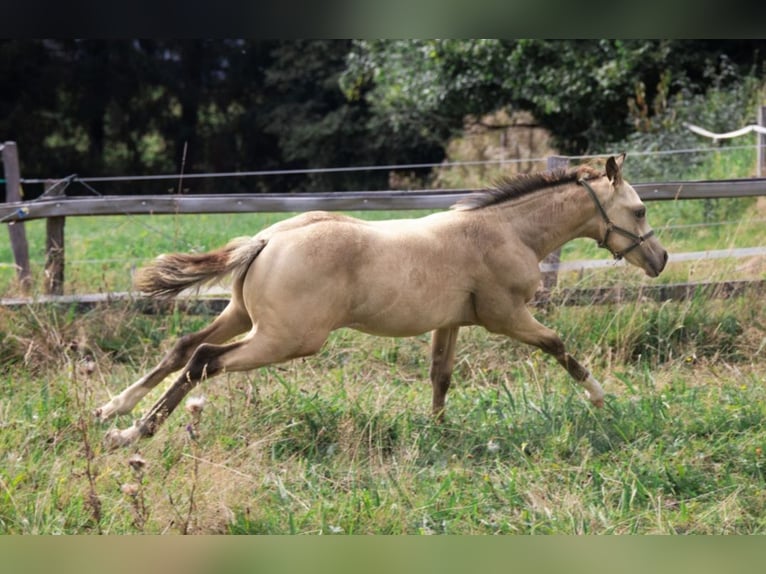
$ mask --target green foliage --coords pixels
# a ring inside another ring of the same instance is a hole
[[[346,42],[306,41],[280,42],[272,53],[273,61],[265,74],[265,83],[271,100],[264,118],[265,131],[276,140],[286,165],[317,167],[344,167],[358,165],[380,165],[400,163],[423,163],[437,161],[444,156],[440,145],[426,140],[415,125],[395,131],[378,116],[371,114],[367,103],[362,99],[347,100],[339,87],[339,80],[350,45]],[[297,191],[359,189],[380,189],[388,186],[388,175],[385,171],[308,174]]]
[[[670,361],[695,361],[703,359],[724,360],[730,362],[745,360],[749,357],[750,345],[759,345],[742,337],[750,317],[730,303],[722,305],[701,296],[690,301],[657,303],[648,301],[640,303],[624,303],[618,306],[583,310],[579,308],[559,310],[551,320],[561,325],[561,330],[571,330],[578,324],[592,335],[579,338],[574,342],[584,353],[594,345],[602,350],[604,356],[623,363],[646,363],[654,367]]]
[[[5,140],[15,140],[19,145],[22,176],[29,178],[55,178],[74,173],[84,176],[130,175],[339,167],[392,163],[434,162],[443,159],[442,148],[423,138],[416,126],[401,134],[372,114],[364,101],[347,102],[337,83],[350,45],[350,41],[200,40],[7,40],[0,42],[0,72],[7,86],[0,104],[0,129]],[[365,189],[386,187],[387,174],[382,171],[316,175],[274,175],[262,178],[197,179],[176,182],[102,183],[95,185],[97,193],[237,192]],[[37,197],[43,186],[30,184],[24,187],[27,198]],[[73,187],[70,194],[92,193],[93,188]]]
[[[709,65],[703,74],[710,87],[703,93],[699,93],[696,87],[686,75],[672,78],[668,72],[660,80],[653,101],[647,99],[645,85],[638,83],[635,95],[630,100],[630,123],[634,130],[625,140],[608,145],[609,149],[627,149],[650,153],[671,150],[686,150],[709,146],[710,141],[688,130],[686,124],[697,125],[714,132],[726,132],[755,122],[757,107],[761,101],[763,85],[761,79],[754,76],[740,76],[736,67],[724,57],[718,66]],[[633,154],[630,160],[630,173],[633,181],[694,180],[699,179],[722,179],[753,176],[756,161],[754,149],[730,150],[726,148],[750,144],[754,141],[755,135],[719,143],[721,151],[712,153],[679,153],[660,156]]]
[[[718,69],[719,58],[730,73],[725,79],[725,85],[749,74],[755,74],[765,55],[757,42],[725,42],[646,40],[391,40],[358,42],[349,57],[348,67],[341,81],[349,97],[362,97],[360,86],[372,85],[366,96],[377,112],[399,126],[415,123],[422,126],[436,139],[447,137],[451,131],[462,129],[466,116],[478,117],[501,108],[528,110],[555,136],[563,153],[578,153],[603,149],[608,143],[625,138],[635,129],[627,120],[636,103],[627,105],[632,96],[641,108],[642,102],[671,98],[680,92],[685,100],[705,92],[708,87],[722,87],[709,71]]]
[[[481,115],[501,109],[530,111],[541,125],[553,133],[563,154],[603,150],[611,143],[624,141],[636,132],[654,137],[631,142],[642,149],[667,148],[682,142],[666,124],[674,118],[701,108],[696,121],[727,128],[741,116],[732,105],[738,96],[727,89],[742,83],[741,102],[751,102],[746,77],[758,78],[766,52],[759,40],[390,40],[353,42],[348,40],[47,40],[5,40],[0,42],[0,69],[6,88],[0,101],[0,133],[19,144],[22,175],[27,178],[61,177],[73,173],[90,176],[323,168],[363,165],[430,163],[442,161],[449,138]],[[388,188],[387,171],[245,177],[132,183],[100,182],[95,189],[100,194],[133,193],[335,190]],[[24,190],[28,199],[41,194],[43,185],[29,183]],[[94,191],[77,185],[68,191],[75,195]],[[428,170],[415,170],[416,181],[428,178]],[[717,93],[727,101],[717,105]]]
[[[5,369],[0,388],[3,464],[0,468],[0,531],[4,533],[158,533],[162,532],[296,534],[746,533],[763,533],[764,403],[762,355],[743,355],[734,367],[720,357],[688,361],[674,359],[591,361],[591,368],[604,381],[608,394],[605,409],[596,411],[554,361],[538,362],[539,355],[471,328],[460,334],[458,369],[448,401],[447,423],[435,424],[428,415],[429,393],[425,363],[426,341],[388,341],[351,332],[336,332],[320,356],[244,374],[227,374],[193,391],[208,398],[193,441],[186,432],[190,417],[181,407],[155,437],[138,446],[146,465],[138,480],[128,464],[132,451],[105,452],[99,438],[108,427],[89,422],[83,435],[80,420],[90,421],[90,410],[148,368],[160,355],[153,341],[132,350],[147,363],[127,368],[98,352],[98,368],[90,374],[79,369],[77,357],[41,365],[39,376],[18,365]],[[762,306],[743,304],[728,312],[741,322],[752,312],[763,321]],[[95,319],[85,326],[88,341],[97,346],[103,335]],[[690,313],[718,312],[707,301],[690,302]],[[84,436],[93,447],[90,468],[85,463]],[[95,519],[89,501],[93,495],[100,501],[101,514]],[[570,341],[588,334],[566,319],[575,332]],[[377,358],[372,351],[382,347],[397,350]],[[167,318],[145,319],[161,330]],[[161,388],[146,398],[147,408]],[[102,310],[99,319],[108,320],[110,311]]]

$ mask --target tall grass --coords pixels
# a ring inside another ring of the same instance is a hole
[[[197,327],[199,318],[178,316],[175,321],[148,317],[122,317],[112,308],[67,317],[51,328],[34,309],[13,313],[14,335],[22,343],[2,380],[0,451],[0,531],[6,533],[161,532],[298,533],[763,533],[763,450],[766,445],[763,375],[764,310],[746,302],[714,310],[702,300],[681,304],[648,304],[611,308],[550,310],[544,320],[562,332],[572,349],[603,380],[608,393],[605,409],[595,411],[558,365],[542,354],[477,329],[464,329],[459,340],[459,358],[445,424],[435,424],[428,415],[427,338],[379,339],[348,331],[337,332],[318,356],[249,373],[226,375],[203,384],[195,394],[207,397],[206,408],[197,421],[180,408],[156,437],[137,446],[146,465],[137,479],[129,451],[106,452],[99,445],[105,426],[79,424],[91,409],[146,370],[167,344],[154,342]],[[78,332],[80,341],[58,356],[42,351],[70,338]],[[120,350],[100,345],[103,338],[123,340]],[[730,332],[715,323],[740,325]],[[147,398],[144,408],[158,397],[159,389]]]

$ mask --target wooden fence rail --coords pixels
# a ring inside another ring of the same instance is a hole
[[[648,300],[660,302],[671,301],[679,302],[697,298],[708,299],[729,299],[733,297],[743,297],[760,298],[766,295],[766,280],[739,280],[715,282],[705,282],[583,288],[560,288],[549,294],[541,291],[531,305],[542,307],[548,305],[569,306],[606,305]],[[224,290],[216,290],[215,294],[182,294],[172,299],[153,299],[144,297],[139,293],[128,292],[75,295],[58,295],[40,296],[33,298],[0,298],[0,306],[10,310],[21,310],[33,305],[51,306],[80,313],[96,308],[106,306],[126,307],[145,314],[170,314],[175,310],[188,314],[203,315],[220,314],[230,301],[230,294]]]
[[[273,212],[299,212],[317,209],[328,211],[397,210],[422,210],[447,208],[475,189],[451,189],[445,190],[387,191],[357,191],[314,193],[178,195],[116,196],[83,197],[79,196],[45,198],[31,201],[0,204],[0,221],[7,223],[52,217],[112,215],[230,213]],[[659,201],[730,198],[766,195],[766,178],[650,183],[634,183],[634,187],[643,201]]]
[[[300,212],[319,209],[329,211],[393,210],[427,210],[447,208],[475,189],[447,189],[404,191],[357,191],[313,193],[112,196],[85,197],[56,195],[51,192],[33,201],[20,201],[16,151],[14,142],[6,142],[3,152],[7,181],[16,172],[16,181],[7,184],[9,202],[0,205],[0,221],[21,229],[11,233],[14,256],[24,291],[29,288],[29,273],[28,250],[23,232],[23,222],[43,218],[47,219],[45,293],[59,295],[63,293],[64,275],[64,226],[66,217],[79,216],[161,214],[242,213],[265,212]],[[683,181],[633,184],[643,201],[666,201],[692,199],[715,199],[766,195],[766,178],[702,181]],[[553,270],[546,270],[546,284],[550,287],[556,283],[556,260],[545,261]],[[552,156],[548,163],[550,168],[566,163],[566,158]],[[52,183],[45,188],[53,190]]]

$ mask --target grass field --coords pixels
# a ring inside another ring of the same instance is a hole
[[[766,533],[766,401],[766,310],[761,300],[708,301],[700,298],[682,303],[637,302],[616,306],[538,309],[538,318],[561,333],[569,348],[605,384],[606,408],[596,411],[559,366],[542,353],[477,329],[462,329],[458,345],[458,361],[445,424],[436,424],[429,415],[428,338],[380,339],[349,331],[336,331],[319,355],[245,374],[229,374],[205,383],[193,395],[205,397],[205,408],[198,417],[180,408],[156,436],[133,450],[106,452],[100,442],[109,427],[129,425],[130,416],[106,425],[94,424],[90,412],[150,368],[178,335],[202,327],[210,318],[178,314],[155,318],[112,305],[81,314],[38,306],[0,313],[0,533],[302,533],[307,534]],[[67,292],[126,290],[132,269],[162,251],[212,248],[285,215],[71,218],[67,222]],[[763,208],[754,200],[649,204],[649,216],[670,252],[764,245]],[[764,277],[762,259],[671,266],[660,281]],[[561,276],[562,285],[646,282],[639,270],[619,268]],[[591,241],[568,245],[563,259],[591,258],[597,254]],[[27,225],[31,246],[43,246],[44,223]],[[159,387],[137,407],[141,413],[163,392]],[[732,222],[712,227],[663,227],[695,224],[707,221]],[[14,294],[12,279],[4,276],[3,293]],[[365,217],[414,215],[367,213]],[[2,243],[2,261],[10,260]]]
[[[163,320],[103,308],[78,317],[51,316],[43,309],[18,311],[2,318],[15,326],[4,347],[0,439],[0,530],[5,533],[187,533],[760,533],[766,530],[763,468],[766,445],[763,348],[764,307],[743,301],[713,304],[698,301],[682,305],[627,305],[616,308],[554,310],[546,317],[604,382],[608,393],[606,408],[596,412],[553,360],[478,329],[466,329],[459,340],[459,361],[446,424],[435,424],[428,415],[427,338],[378,339],[347,331],[337,332],[319,356],[242,375],[227,375],[207,383],[195,393],[208,401],[199,421],[181,408],[155,438],[138,446],[146,466],[135,472],[130,464],[134,451],[105,452],[99,444],[106,428],[92,423],[91,409],[128,384],[157,357],[165,339],[199,326],[200,317],[171,316]]]

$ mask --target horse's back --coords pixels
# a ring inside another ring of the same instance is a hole
[[[343,214],[323,211],[310,211],[294,216],[271,225],[257,234],[257,237],[262,237],[268,240],[278,234],[302,229],[317,224],[349,223],[353,222],[362,223],[361,220]]]

